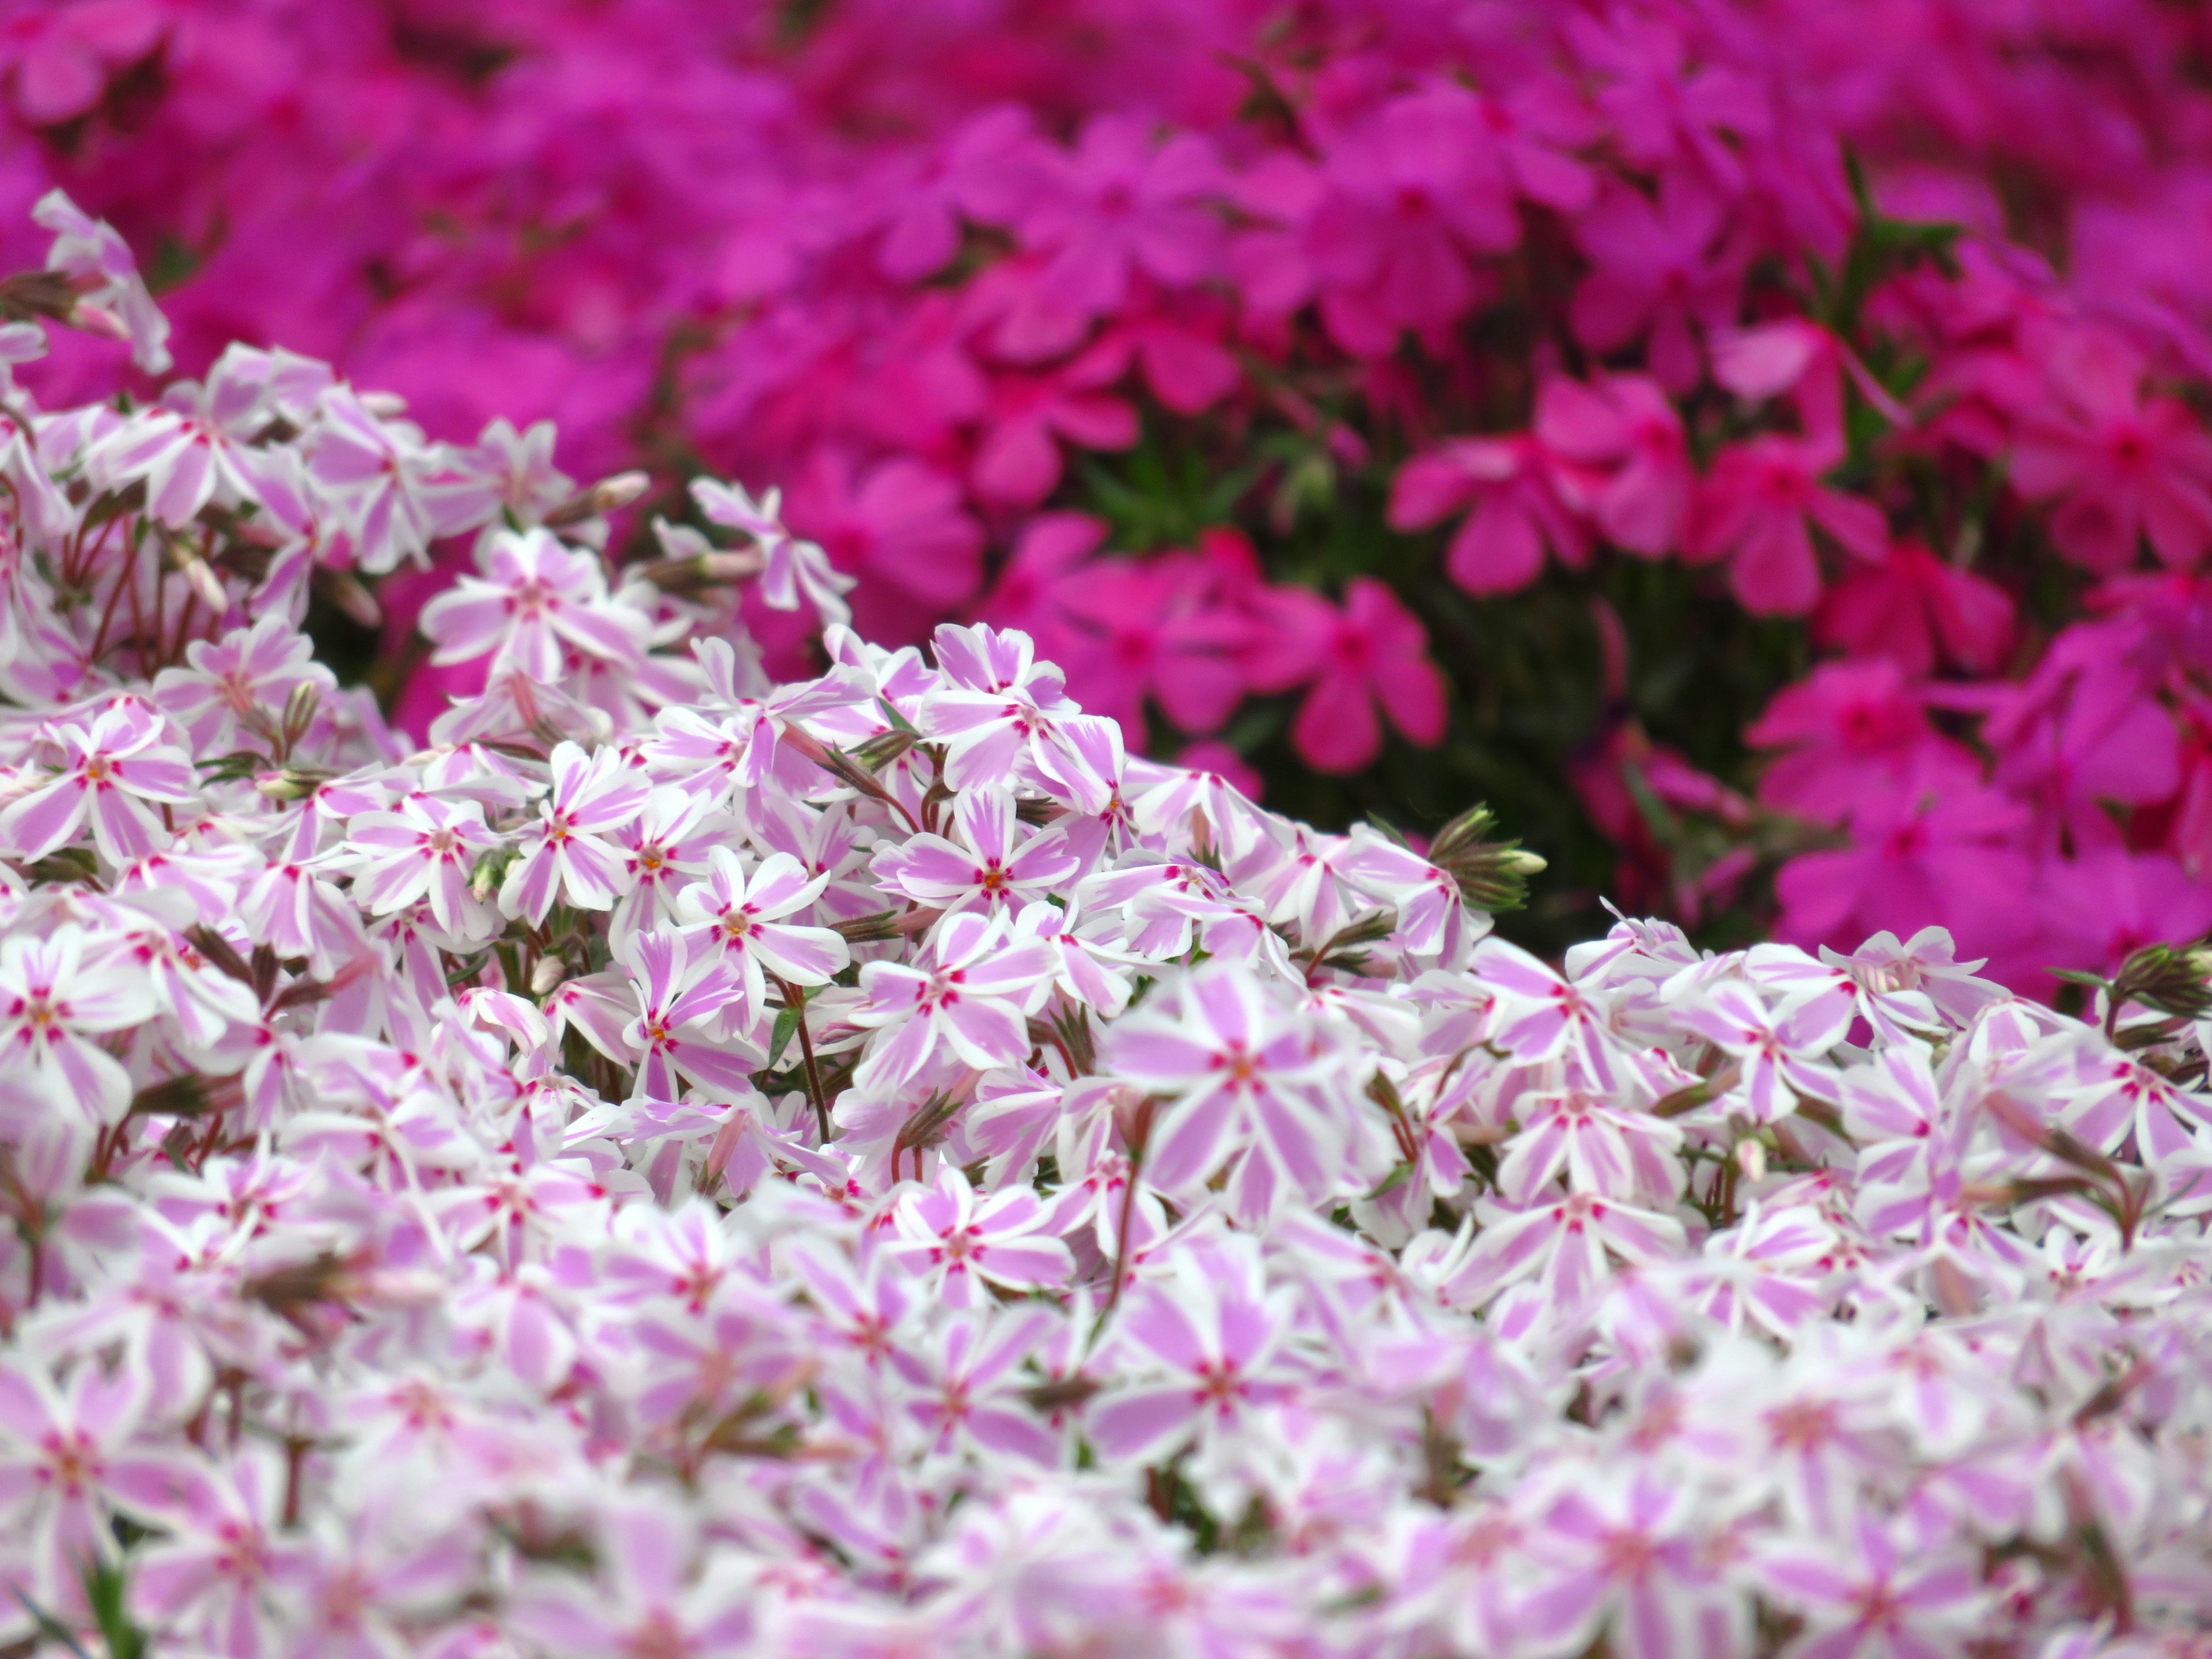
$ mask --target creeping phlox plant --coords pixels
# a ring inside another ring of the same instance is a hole
[[[1195,761],[1331,828],[1375,812],[1431,830],[1483,798],[1553,860],[1516,936],[1553,951],[1605,925],[1601,891],[1730,945],[1771,934],[1811,948],[1938,922],[2000,982],[2047,997],[2050,966],[2113,972],[2134,949],[2212,927],[2212,8],[2142,0],[12,0],[0,36],[0,225],[60,185],[149,251],[184,372],[203,378],[233,340],[282,341],[403,394],[432,436],[467,439],[495,416],[558,419],[567,459],[595,475],[642,465],[661,514],[713,530],[686,490],[697,474],[785,486],[787,522],[854,580],[854,626],[879,644],[921,643],[941,620],[1022,629],[1136,750]],[[419,601],[467,565],[459,543],[386,604],[387,708],[416,739],[485,662],[411,655]],[[779,679],[817,671],[799,614],[750,603],[746,624]],[[106,395],[108,364],[63,350],[33,373],[52,404]]]
[[[732,546],[669,529],[664,560],[617,577],[594,544],[623,480],[575,490],[538,444],[428,445],[383,400],[283,353],[236,350],[152,407],[5,404],[6,716],[0,728],[0,1640],[109,1656],[2152,1656],[2212,1619],[2208,963],[2159,948],[2094,988],[2091,1024],[2013,998],[1931,931],[1818,957],[1780,945],[1701,956],[1669,925],[1625,921],[1553,969],[1488,931],[1533,862],[1471,813],[1419,850],[1377,827],[1327,836],[1257,808],[1220,776],[1137,760],[1016,632],[945,625],[930,653],[873,648],[842,625],[837,580],[763,501],[701,485]],[[486,671],[416,750],[319,664],[297,627],[310,589],[366,605],[364,575],[475,529],[475,572],[425,613],[436,653]],[[0,286],[16,311],[158,339],[159,322],[110,234],[56,199],[53,269]],[[729,613],[729,582],[823,622],[826,674],[773,685]],[[16,360],[43,343],[29,319],[0,337]]]

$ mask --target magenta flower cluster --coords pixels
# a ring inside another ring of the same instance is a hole
[[[1369,825],[1326,835],[1255,806],[1222,775],[1139,759],[1019,631],[945,624],[922,651],[869,645],[842,623],[844,577],[763,498],[702,480],[698,503],[729,541],[664,525],[665,557],[617,569],[599,547],[633,478],[574,489],[542,434],[443,445],[313,360],[239,347],[152,405],[42,408],[10,382],[0,465],[9,579],[0,815],[0,1643],[197,1659],[1443,1659],[1443,1656],[2142,1659],[2184,1651],[2212,1616],[2211,952],[2138,951],[2080,1022],[1980,977],[1939,928],[1815,955],[1784,943],[1701,954],[1671,925],[1626,921],[1554,968],[1495,937],[1478,907],[1527,857],[1459,823],[1421,852]],[[471,540],[471,573],[423,611],[437,657],[483,670],[418,747],[317,660],[298,619],[443,536]],[[11,306],[164,348],[160,319],[106,228],[51,198],[52,265],[0,286]],[[820,633],[827,673],[776,684],[734,611],[733,584]],[[42,320],[0,331],[13,362],[45,349]]]
[[[1629,853],[1617,890],[1695,916],[1779,847],[1778,932],[1808,945],[1942,921],[2022,988],[2051,963],[2110,968],[2137,944],[2212,924],[2212,793],[2200,562],[2212,538],[2212,447],[2196,405],[2212,355],[2205,21],[2160,0],[1727,3],[1336,0],[1286,9],[1229,0],[751,6],[33,0],[0,33],[0,87],[24,135],[0,174],[24,205],[57,180],[164,254],[186,368],[203,373],[234,337],[307,349],[408,397],[434,436],[470,439],[495,415],[557,416],[596,471],[646,459],[664,483],[701,467],[788,487],[787,520],[845,577],[866,635],[909,643],[947,617],[1026,629],[1085,703],[1139,732],[1147,714],[1250,783],[1218,735],[1247,698],[1297,694],[1290,743],[1316,769],[1358,772],[1394,732],[1417,746],[1445,738],[1468,662],[1432,659],[1402,586],[1338,567],[1326,598],[1274,532],[1340,508],[1362,478],[1384,483],[1392,526],[1450,526],[1435,556],[1460,589],[1492,596],[1602,558],[1686,561],[1754,614],[1804,617],[1827,662],[1749,727],[1774,760],[1751,799],[1631,724],[1607,728],[1576,775],[1590,817]],[[1152,438],[1204,447],[1249,487],[1166,551],[1108,554],[1086,468]],[[441,651],[399,705],[418,733],[482,662]],[[1711,823],[1727,848],[1691,868],[1651,842],[1651,804]],[[777,672],[807,672],[803,630],[757,599],[747,617]],[[2057,615],[2021,616],[2022,596],[2079,590]],[[391,593],[395,653],[422,594]],[[41,382],[64,398],[97,385],[94,365]]]

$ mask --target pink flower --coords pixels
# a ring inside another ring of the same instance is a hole
[[[622,847],[609,836],[636,815],[650,787],[612,746],[603,746],[589,755],[574,743],[562,743],[551,753],[551,793],[539,805],[540,822],[524,831],[501,884],[499,900],[504,911],[540,925],[557,896],[581,909],[608,910],[629,886],[630,877]]]
[[[131,1074],[94,1038],[144,1024],[155,1009],[143,978],[122,963],[86,963],[84,929],[66,921],[44,939],[13,933],[0,941],[0,1049],[9,1060],[0,1091],[51,1112],[81,1115],[94,1124],[112,1124],[131,1107]]]
[[[722,958],[713,940],[672,933],[647,931],[631,937],[618,959],[630,982],[629,1001],[636,1012],[618,1034],[623,1052],[611,1056],[638,1063],[631,1098],[673,1103],[679,1100],[686,1079],[714,1094],[742,1096],[751,1088],[750,1075],[765,1057],[741,1036],[722,1036],[703,1029],[742,994],[742,981]]]
[[[313,641],[291,629],[281,617],[267,613],[248,628],[232,630],[219,641],[195,640],[186,647],[187,667],[164,668],[154,679],[153,702],[185,730],[196,750],[217,757],[235,749],[245,732],[275,750],[280,726],[293,696],[304,688],[322,696],[336,691],[336,681],[327,668],[314,661]]]
[[[417,792],[401,799],[394,811],[362,812],[351,819],[347,829],[346,853],[355,866],[353,894],[374,915],[389,915],[427,900],[439,926],[451,933],[469,933],[486,908],[472,896],[471,884],[477,858],[496,843],[478,803],[469,800],[454,803]]]
[[[1061,477],[1062,462],[1055,437],[1091,450],[1115,451],[1132,447],[1140,434],[1136,411],[1127,404],[1103,391],[1120,373],[1111,358],[1092,358],[1034,375],[1004,371],[994,376],[970,477],[977,496],[985,502],[1032,507],[1048,495]]]
[[[1371,578],[1359,576],[1349,583],[1342,611],[1309,590],[1285,586],[1267,590],[1262,613],[1264,642],[1248,662],[1255,689],[1271,690],[1310,684],[1292,725],[1291,741],[1303,759],[1322,771],[1340,774],[1359,771],[1380,753],[1382,732],[1377,707],[1407,740],[1425,748],[1443,741],[1447,722],[1447,690],[1442,676],[1428,657],[1425,629],[1387,586]]]
[[[1729,586],[1747,609],[1759,615],[1796,615],[1810,611],[1820,597],[1822,580],[1808,527],[1816,526],[1848,552],[1869,562],[1883,559],[1890,544],[1886,519],[1877,505],[1821,483],[1820,476],[1842,458],[1834,449],[1815,442],[1768,434],[1725,448],[1698,489],[1684,551],[1692,560],[1730,559]]]
[[[2124,349],[2098,337],[2070,338],[2043,364],[2055,406],[2041,405],[2023,422],[2013,455],[2012,480],[2030,500],[2061,499],[2050,531],[2060,552],[2088,569],[2110,574],[2133,564],[2140,541],[2147,537],[2159,558],[2177,569],[2194,569],[2212,545],[2212,443],[2195,414],[2178,398],[2140,395],[2140,363]]]
[[[1115,1324],[1116,1338],[1144,1367],[1132,1384],[1095,1403],[1085,1421],[1085,1434],[1106,1457],[1124,1463],[1150,1462],[1194,1431],[1208,1436],[1232,1432],[1256,1412],[1291,1395],[1279,1356],[1288,1333],[1288,1310],[1280,1297],[1266,1298],[1257,1286],[1256,1264],[1233,1255],[1206,1267],[1186,1256],[1172,1279],[1133,1287]]]
[[[1028,1188],[1016,1186],[981,1200],[965,1176],[950,1166],[940,1168],[933,1187],[903,1196],[892,1214],[895,1237],[888,1246],[947,1308],[968,1309],[987,1300],[990,1285],[1018,1292],[1063,1285],[1073,1273],[1073,1258],[1059,1239],[1039,1235],[1050,1213]]]
[[[848,455],[827,448],[817,451],[792,494],[786,517],[793,528],[820,543],[837,568],[865,578],[855,612],[871,636],[889,640],[915,635],[915,617],[938,614],[972,595],[980,582],[982,535],[979,525],[961,508],[960,490],[951,479],[924,463],[908,459],[887,459],[862,472]],[[881,584],[907,597],[888,607],[873,599],[873,584]]]
[[[1043,898],[1048,890],[1070,885],[1087,863],[1065,827],[1022,833],[1012,793],[1002,786],[980,786],[963,793],[954,805],[953,817],[958,842],[924,833],[878,852],[872,866],[880,885],[919,904],[949,911],[977,908],[988,911]]]
[[[0,810],[0,829],[20,859],[38,860],[71,840],[88,823],[102,858],[116,866],[126,864],[169,844],[171,830],[155,809],[192,800],[197,783],[187,754],[165,740],[166,725],[143,698],[117,698],[85,720],[63,719],[44,727],[45,744],[59,754],[52,780],[37,784]]]
[[[1223,226],[1209,204],[1223,190],[1223,175],[1210,142],[1195,133],[1180,133],[1155,144],[1149,124],[1133,115],[1109,112],[1086,123],[1070,153],[1053,149],[1042,159],[1033,193],[1014,222],[1024,246],[1051,255],[1041,278],[1062,302],[1095,314],[1117,310],[1125,300],[1133,271],[1139,270],[1168,286],[1188,287],[1209,276],[1218,262]]]
[[[33,1569],[24,1591],[48,1609],[75,1608],[82,1602],[83,1574],[88,1567],[114,1564],[118,1553],[113,1524],[118,1510],[149,1517],[195,1477],[191,1465],[172,1450],[134,1439],[145,1408],[145,1377],[127,1364],[111,1375],[97,1364],[76,1365],[64,1387],[57,1388],[40,1369],[0,1366],[0,1516]]]
[[[1305,245],[1322,287],[1321,310],[1332,334],[1346,349],[1368,357],[1388,354],[1401,331],[1433,329],[1457,319],[1474,301],[1478,289],[1467,256],[1502,252],[1519,241],[1520,228],[1507,175],[1497,163],[1492,139],[1476,100],[1460,88],[1441,85],[1396,97],[1333,145],[1323,165],[1327,190],[1305,226]]]
[[[479,576],[463,575],[453,588],[432,599],[422,611],[420,626],[437,647],[432,661],[451,664],[490,655],[492,675],[518,670],[535,680],[553,684],[565,678],[565,653],[571,649],[612,662],[632,662],[642,654],[644,641],[627,614],[611,607],[604,566],[596,554],[563,544],[542,528],[519,534],[497,532],[478,548]]]
[[[1759,799],[1769,805],[1826,822],[1841,821],[1860,808],[1905,793],[1908,781],[1941,790],[1978,786],[1982,766],[1972,752],[1938,734],[1929,719],[1924,695],[1910,685],[1895,659],[1885,656],[1820,665],[1806,680],[1783,689],[1744,735],[1750,744],[1790,750],[1769,763],[1760,781]]]
[[[1594,351],[1608,354],[1644,339],[1648,370],[1662,386],[1678,395],[1694,388],[1700,377],[1703,358],[1696,331],[1711,332],[1734,322],[1741,281],[1741,261],[1715,247],[1725,228],[1721,203],[1712,191],[1679,170],[1665,174],[1656,202],[1632,186],[1614,183],[1576,223],[1577,238],[1594,267],[1573,295],[1569,315],[1577,339]]]
[[[1915,678],[1931,673],[1940,659],[1970,672],[1988,673],[1999,667],[2014,635],[2014,608],[2009,594],[1988,580],[1937,557],[1917,541],[1899,539],[1879,562],[1856,568],[1825,594],[1813,620],[1814,637],[1822,645],[1839,646],[1856,654],[1889,656]]]
[[[860,983],[868,1000],[854,1018],[888,1035],[874,1039],[854,1078],[862,1090],[896,1088],[918,1074],[941,1049],[979,1071],[1022,1060],[1030,1050],[1026,1015],[1048,994],[1055,964],[1050,950],[1041,941],[1011,937],[1009,915],[1003,910],[988,917],[973,910],[948,916],[939,926],[914,965],[879,960],[863,966]]]
[[[797,859],[787,853],[771,853],[748,874],[739,854],[726,844],[712,847],[707,878],[686,886],[676,900],[676,913],[688,925],[706,929],[720,948],[725,965],[738,975],[742,991],[739,1006],[749,1018],[765,1006],[765,974],[802,986],[823,985],[846,965],[851,953],[844,939],[831,929],[794,922],[787,919],[813,905],[828,884],[827,875],[809,876]]]
[[[1740,1100],[1752,1122],[1771,1123],[1795,1110],[1797,1096],[1830,1102],[1837,1097],[1838,1075],[1826,1057],[1844,1039],[1855,1010],[1839,999],[1803,1000],[1771,1011],[1744,982],[1723,981],[1705,988],[1684,1002],[1678,1017],[1681,1024],[1736,1060],[1741,1076],[1729,1093],[1731,1101]]]
[[[1967,1555],[1894,1538],[1875,1515],[1861,1513],[1842,1534],[1783,1544],[1762,1553],[1752,1565],[1762,1589],[1808,1620],[1801,1651],[1812,1659],[1917,1659],[1957,1650],[1987,1624],[1990,1599],[1978,1563]]]
[[[1561,495],[1561,480],[1542,441],[1524,435],[1500,439],[1459,438],[1407,461],[1393,480],[1388,520],[1397,530],[1421,530],[1472,507],[1449,544],[1446,569],[1456,585],[1476,596],[1515,592],[1540,575],[1547,546],[1570,569],[1586,567],[1591,549],[1589,530]]]
[[[1254,1146],[1268,1169],[1247,1168],[1238,1183],[1320,1198],[1341,1177],[1350,1142],[1346,1111],[1336,1090],[1334,1058],[1310,1026],[1268,996],[1248,971],[1216,964],[1182,981],[1174,1015],[1145,1006],[1113,1026],[1109,1049],[1116,1073],[1169,1101],[1151,1135],[1144,1165],[1146,1180],[1170,1194],[1203,1184],[1238,1151]]]
[[[1607,540],[1627,551],[1654,558],[1674,550],[1681,533],[1693,482],[1680,416],[1657,382],[1643,375],[1607,376],[1587,384],[1561,375],[1547,379],[1540,389],[1534,430],[1536,438],[1550,458],[1549,481],[1565,503],[1592,520]],[[1553,535],[1555,549],[1568,544]]]

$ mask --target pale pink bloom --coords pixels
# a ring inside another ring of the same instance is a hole
[[[854,1019],[878,1030],[854,1078],[859,1087],[869,1091],[895,1089],[917,1075],[941,1048],[978,1071],[1018,1060],[1030,1052],[1026,1018],[1051,991],[1054,953],[1041,941],[1014,937],[1006,911],[990,915],[971,911],[945,917],[912,965],[887,960],[867,963],[861,969],[860,987],[867,1000]]]
[[[46,269],[70,276],[85,285],[76,308],[83,322],[112,321],[112,331],[131,343],[133,362],[147,374],[167,374],[173,361],[167,345],[170,325],[149,295],[126,242],[107,222],[88,216],[58,187],[44,194],[30,211],[33,221],[56,236],[47,255]]]
[[[1009,1454],[1046,1467],[1059,1463],[1062,1441],[1021,1398],[1026,1378],[1016,1369],[1030,1358],[1057,1321],[1045,1308],[1032,1306],[994,1315],[972,1313],[941,1324],[925,1347],[901,1352],[895,1356],[899,1370],[914,1391],[906,1402],[907,1413],[933,1437],[933,1449],[942,1454],[964,1444],[985,1454]],[[968,1306],[946,1297],[946,1306]],[[1043,1240],[1062,1253],[1056,1241]]]
[[[849,623],[852,611],[842,596],[856,584],[857,577],[836,570],[820,545],[795,537],[781,523],[780,489],[770,488],[756,501],[741,486],[700,477],[691,482],[690,491],[702,514],[711,521],[738,531],[751,539],[764,562],[754,589],[771,608],[794,611],[804,599],[824,624]]]
[[[729,820],[716,814],[712,797],[663,783],[652,787],[636,812],[607,832],[620,851],[629,886],[610,919],[610,939],[621,939],[640,929],[674,920],[678,896],[685,886],[707,874],[711,853],[729,834]]]
[[[1115,1319],[1115,1345],[1132,1361],[1125,1384],[1093,1405],[1085,1420],[1085,1435],[1105,1457],[1127,1465],[1150,1462],[1194,1434],[1214,1439],[1249,1427],[1255,1415],[1295,1395],[1281,1357],[1290,1324],[1288,1297],[1261,1291],[1255,1262],[1242,1254],[1212,1261],[1182,1255],[1171,1278],[1133,1286]]]
[[[426,561],[428,544],[439,529],[425,494],[438,469],[438,460],[410,425],[374,416],[350,388],[340,386],[327,389],[320,398],[308,456],[309,476],[339,504],[362,567],[374,574],[388,572],[405,560]]]
[[[1463,1257],[1443,1279],[1441,1288],[1455,1305],[1481,1305],[1522,1280],[1534,1280],[1542,1308],[1551,1318],[1568,1318],[1581,1311],[1613,1276],[1614,1261],[1637,1265],[1669,1261],[1683,1255],[1686,1242],[1683,1225],[1671,1216],[1585,1193],[1574,1193],[1555,1201],[1518,1211],[1485,1202],[1476,1211],[1483,1224]]]
[[[1755,1122],[1771,1123],[1795,1111],[1798,1096],[1832,1102],[1837,1097],[1838,1077],[1826,1056],[1844,1039],[1854,1012],[1834,999],[1801,1000],[1771,1010],[1747,985],[1739,981],[1720,981],[1695,992],[1677,1008],[1675,1017],[1685,1028],[1699,1035],[1737,1061],[1741,1076],[1729,1091],[1730,1100],[1740,1101]]]
[[[82,927],[64,924],[42,939],[20,931],[0,939],[0,1051],[8,1056],[7,1073],[0,1078],[0,1109],[19,1101],[46,1111],[78,1115],[98,1125],[118,1121],[128,1109],[134,1087],[122,1063],[93,1038],[133,1027],[152,1018],[155,1006],[143,974],[125,962],[87,962],[88,937]]]
[[[1762,1590],[1807,1620],[1808,1628],[1794,1650],[1806,1659],[1933,1659],[1961,1650],[1987,1623],[1990,1597],[1974,1554],[1895,1535],[1875,1516],[1862,1511],[1845,1529],[1813,1540],[1784,1541],[1759,1553],[1751,1567]]]
[[[95,1362],[76,1365],[65,1387],[57,1387],[41,1370],[0,1364],[0,1522],[25,1548],[34,1574],[26,1590],[46,1607],[74,1609],[82,1604],[82,1576],[88,1567],[114,1565],[119,1553],[112,1523],[118,1513],[149,1519],[198,1477],[191,1462],[179,1451],[137,1437],[145,1406],[146,1378],[128,1364],[110,1373]]]
[[[1041,1231],[1052,1214],[1028,1187],[1014,1187],[981,1199],[964,1175],[951,1166],[940,1168],[933,1188],[907,1193],[892,1212],[894,1238],[887,1246],[945,1307],[967,1309],[988,1299],[987,1285],[1018,1291],[1060,1287],[1073,1275],[1073,1259],[1065,1245]]]
[[[1695,1498],[1687,1486],[1652,1472],[1607,1468],[1551,1504],[1525,1536],[1536,1583],[1516,1608],[1512,1622],[1545,1650],[1577,1650],[1594,1636],[1622,1659],[1711,1659],[1741,1650],[1748,1613],[1723,1579],[1699,1526]]]
[[[248,628],[232,630],[218,641],[195,640],[185,647],[187,666],[163,669],[155,678],[152,698],[162,712],[181,726],[202,757],[220,757],[240,746],[243,736],[271,746],[292,696],[303,687],[322,696],[336,691],[336,681],[327,668],[314,660],[313,641],[290,627],[281,615],[264,614]]]
[[[1019,906],[1073,885],[1089,861],[1080,839],[1065,826],[1029,831],[1019,823],[1013,791],[1002,786],[981,785],[962,793],[954,804],[952,827],[959,840],[924,834],[880,848],[872,863],[879,886],[921,905],[945,910]]]
[[[651,786],[613,746],[603,746],[588,755],[574,743],[562,743],[552,750],[550,793],[539,805],[540,822],[522,830],[499,892],[501,906],[509,914],[540,924],[557,896],[581,909],[609,910],[630,884],[629,866],[613,834],[635,817]]]
[[[620,963],[631,981],[627,1000],[635,1015],[619,1030],[620,1050],[607,1050],[613,1056],[638,1065],[631,1097],[672,1103],[680,1100],[684,1079],[711,1092],[743,1094],[751,1089],[750,1074],[766,1058],[746,1038],[715,1034],[722,1010],[742,996],[741,981],[712,940],[679,933],[641,932],[627,942]],[[585,1034],[597,1042],[594,1028],[587,1024]]]
[[[703,930],[710,945],[719,947],[724,965],[738,975],[742,994],[737,1005],[748,1018],[766,1006],[765,973],[801,987],[827,984],[851,959],[846,939],[832,930],[787,920],[811,908],[827,885],[827,876],[809,876],[795,858],[785,853],[773,853],[748,872],[744,860],[731,848],[718,845],[710,850],[706,878],[685,887],[676,900],[676,914],[684,923]]]
[[[74,837],[88,823],[101,856],[113,866],[127,864],[168,844],[172,830],[155,808],[190,802],[196,794],[197,781],[185,752],[165,740],[165,724],[143,700],[119,697],[85,720],[58,720],[44,728],[44,740],[59,755],[54,777],[11,800],[0,814],[0,835],[6,836],[17,856],[28,860],[43,857]]]
[[[270,1638],[278,1586],[305,1559],[306,1547],[282,1535],[284,1459],[276,1449],[250,1442],[231,1454],[229,1460],[156,1511],[167,1534],[143,1547],[132,1561],[131,1588],[134,1607],[170,1632],[185,1632],[232,1659],[256,1659]]]
[[[477,860],[499,843],[486,823],[483,806],[474,800],[450,801],[417,792],[403,798],[393,811],[358,813],[349,823],[343,853],[354,867],[353,894],[372,915],[387,915],[426,900],[440,927],[454,933],[471,933],[489,908],[473,896],[471,884]]]
[[[1079,706],[1066,697],[1060,670],[1035,661],[1033,641],[1018,631],[947,625],[939,627],[933,641],[945,683],[925,698],[919,712],[921,730],[946,747],[945,781],[955,789],[1006,782],[1025,775],[1088,813],[1104,805],[1108,791],[1063,736],[1060,721],[1081,713]]]
[[[1148,1005],[1114,1024],[1105,1050],[1114,1073],[1167,1101],[1144,1154],[1146,1178],[1170,1193],[1201,1185],[1235,1152],[1254,1146],[1285,1189],[1318,1200],[1344,1182],[1352,1136],[1336,1060],[1317,1030],[1267,994],[1254,974],[1219,963],[1194,972],[1180,983],[1175,1014]],[[1245,1172],[1245,1182],[1266,1183],[1267,1173],[1255,1167]]]
[[[453,588],[434,598],[423,610],[420,626],[437,647],[433,661],[454,664],[490,654],[492,674],[516,669],[541,682],[554,683],[562,679],[568,651],[627,664],[641,656],[645,644],[632,613],[611,599],[604,566],[595,552],[567,545],[541,528],[518,534],[501,532],[477,550],[478,575],[463,575]]]
[[[1625,1200],[1667,1205],[1680,1196],[1683,1176],[1674,1156],[1684,1139],[1678,1126],[1645,1113],[1627,1111],[1576,1090],[1526,1097],[1519,1110],[1521,1126],[1498,1169],[1496,1187],[1504,1200],[1521,1206],[1537,1202],[1551,1182],[1564,1177],[1568,1190]]]
[[[628,1498],[605,1504],[594,1529],[600,1569],[589,1579],[550,1571],[532,1572],[517,1585],[510,1620],[515,1631],[538,1650],[568,1659],[597,1659],[617,1654],[689,1659],[727,1659],[754,1651],[761,1594],[758,1570],[746,1556],[730,1550],[704,1552],[687,1513],[668,1504]]]

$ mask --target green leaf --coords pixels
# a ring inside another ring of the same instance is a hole
[[[779,1010],[774,1023],[767,1064],[767,1069],[774,1070],[781,1054],[798,1030],[800,1016],[799,1009],[789,1007]]]

